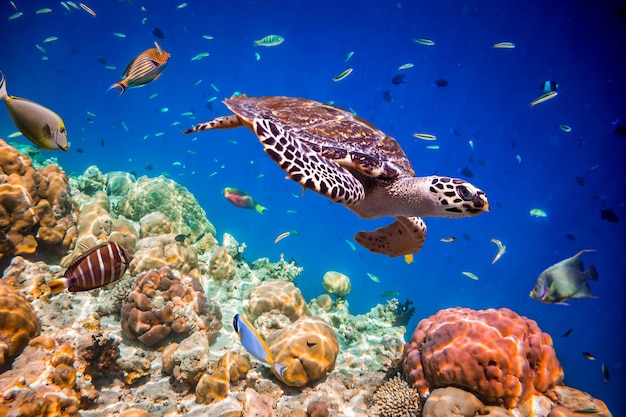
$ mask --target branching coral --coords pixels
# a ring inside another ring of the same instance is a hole
[[[371,400],[372,406],[371,410],[377,417],[417,417],[419,411],[420,397],[417,391],[409,386],[398,374],[381,385],[375,392]]]

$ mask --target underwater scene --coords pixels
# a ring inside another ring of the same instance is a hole
[[[160,417],[165,416],[336,416],[425,417],[472,416],[557,417],[626,415],[625,393],[626,157],[626,4],[622,1],[535,1],[275,1],[3,0],[0,5],[0,294],[0,416]]]

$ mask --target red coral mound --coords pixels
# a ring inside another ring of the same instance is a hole
[[[563,382],[563,372],[552,345],[551,337],[539,329],[536,322],[505,308],[474,311],[463,307],[443,310],[419,323],[403,353],[403,370],[410,383],[423,395],[437,388],[456,386],[472,392],[486,404],[504,406],[511,409],[536,392],[543,393]]]

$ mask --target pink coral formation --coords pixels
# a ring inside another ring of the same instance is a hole
[[[521,316],[506,308],[481,310],[477,311],[465,308],[451,308],[443,310],[419,323],[404,351],[403,358],[403,369],[413,387],[423,395],[433,389],[448,386],[460,387],[472,392],[486,404],[514,407],[537,392],[543,393],[563,382],[563,372],[552,345],[551,337],[540,330],[535,321]]]
[[[335,363],[339,350],[338,340],[333,328],[321,319],[303,316],[292,324],[271,334],[267,339],[268,346],[275,361],[287,367],[281,380],[289,386],[301,387],[322,377],[334,369]],[[274,368],[271,371],[278,377]]]
[[[19,355],[29,342],[29,341],[40,333],[40,324],[34,310],[28,301],[14,288],[10,285],[0,280],[0,372],[7,368],[11,363],[13,359]]]
[[[292,283],[280,280],[268,280],[255,287],[250,294],[248,303],[244,306],[245,312],[250,321],[253,322],[264,313],[275,310],[288,317],[292,321],[297,320],[300,316],[309,314],[309,310],[300,290]]]
[[[27,156],[20,153],[14,148],[0,139],[0,263],[6,264],[12,256],[32,254],[41,246],[56,257],[68,250],[76,233],[72,214],[72,206],[67,175],[57,165],[50,165],[38,170],[33,167],[31,159]]]
[[[187,276],[177,277],[169,267],[164,267],[157,271],[153,270],[143,273],[138,279],[121,311],[122,317],[121,325],[125,335],[132,339],[136,339],[149,346],[154,346],[166,338],[173,331],[176,335],[185,336],[199,330],[205,333],[210,344],[216,339],[219,330],[222,326],[220,309],[218,305],[207,298],[198,280]]]

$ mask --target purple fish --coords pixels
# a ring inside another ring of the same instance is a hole
[[[49,284],[52,294],[57,293],[66,288],[71,292],[86,291],[102,287],[112,282],[119,280],[124,274],[133,257],[122,247],[116,243],[103,243],[88,250],[72,261],[66,271],[63,278],[53,280]]]

